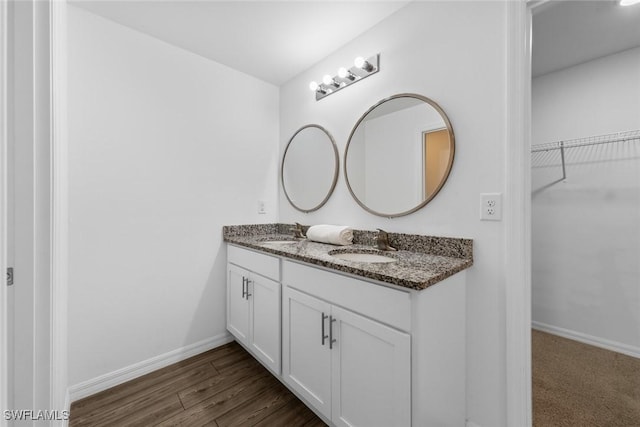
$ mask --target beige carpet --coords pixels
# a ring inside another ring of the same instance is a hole
[[[533,408],[533,423],[535,427],[573,426],[580,427],[640,427],[640,359],[628,356],[534,330],[532,334]]]

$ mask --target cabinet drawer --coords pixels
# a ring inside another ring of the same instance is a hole
[[[361,280],[347,277],[308,266],[283,260],[282,281],[284,285],[297,289],[330,302],[405,331],[409,331],[411,324],[411,306],[410,293],[385,287]]]
[[[227,260],[228,262],[244,268],[261,275],[279,282],[280,278],[279,258],[259,253],[249,250],[237,247],[232,245],[228,245],[227,252]]]

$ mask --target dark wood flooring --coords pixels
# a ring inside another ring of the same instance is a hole
[[[235,426],[286,426],[291,427],[304,426],[313,427],[326,425],[296,397],[237,343],[232,342],[78,401],[71,404],[70,427],[91,426],[216,426],[220,427]]]

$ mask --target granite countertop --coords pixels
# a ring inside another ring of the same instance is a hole
[[[378,232],[362,230],[354,230],[354,245],[338,246],[310,241],[306,239],[294,239],[289,230],[291,224],[265,224],[256,225],[224,226],[223,231],[223,241],[289,259],[296,260],[414,290],[423,290],[473,265],[472,248],[472,240],[468,239],[426,236],[395,233],[388,233],[391,246],[398,248],[398,251],[381,251],[375,248],[375,237]],[[348,261],[334,257],[330,253],[355,251],[382,255],[396,259],[396,262],[384,263],[375,263]],[[273,244],[268,241],[295,240],[293,244]]]

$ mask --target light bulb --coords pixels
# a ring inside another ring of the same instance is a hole
[[[364,57],[357,57],[354,61],[354,65],[358,68],[359,68],[367,72],[373,72],[374,68],[374,66],[363,58]]]
[[[338,73],[337,73],[339,77],[343,79],[347,77],[348,73],[348,71],[346,68],[342,67],[338,69]]]
[[[317,82],[313,81],[311,81],[309,85],[309,89],[314,92],[317,91],[318,87],[319,86]]]
[[[619,4],[622,6],[628,6],[633,5],[639,3],[640,3],[640,0],[620,0]]]
[[[324,75],[322,80],[325,85],[329,85],[333,83],[333,79],[330,75],[326,74],[327,75]]]

